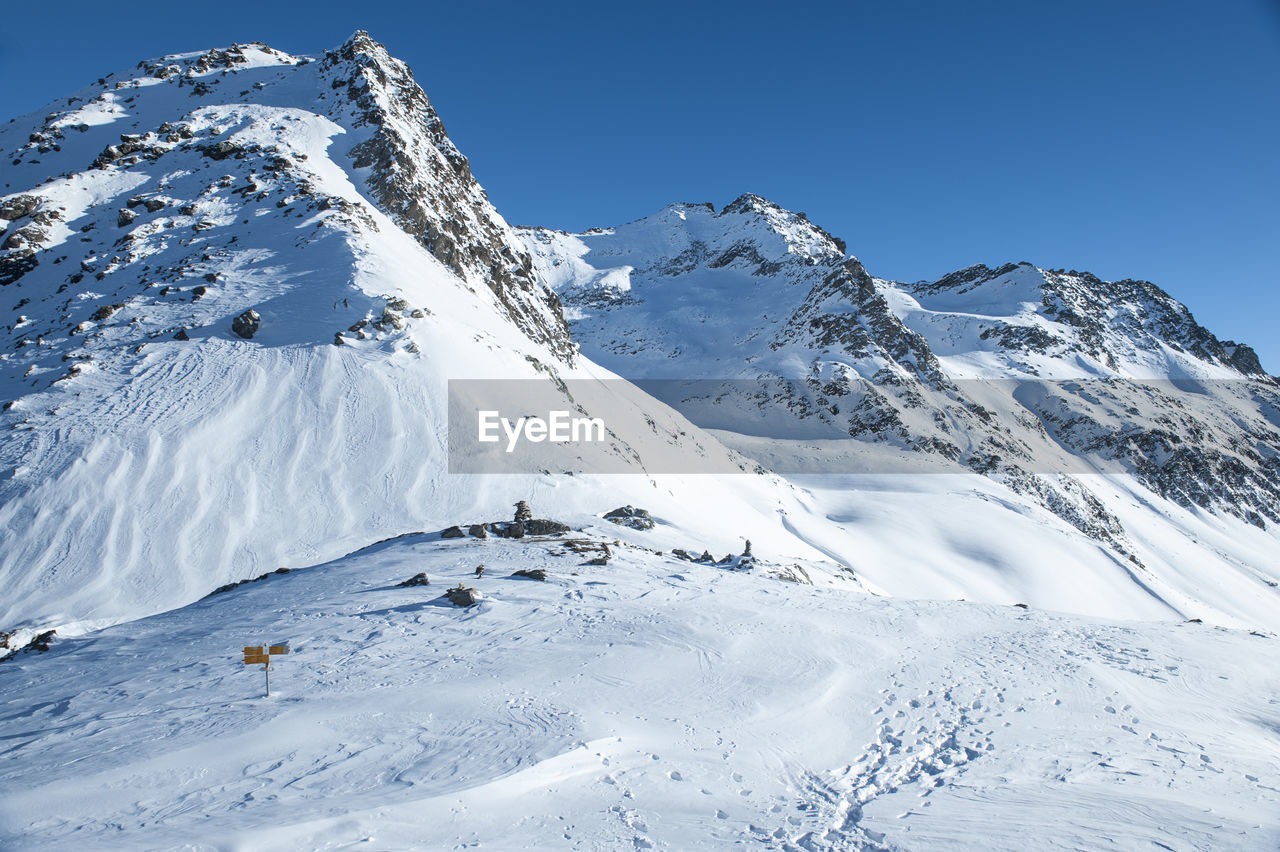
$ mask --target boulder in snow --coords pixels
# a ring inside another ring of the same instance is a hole
[[[647,510],[628,505],[613,510],[605,514],[604,518],[616,524],[639,530],[648,530],[653,528],[655,524]]]
[[[235,334],[245,339],[252,339],[260,328],[261,322],[261,317],[255,310],[249,309],[234,319],[232,325],[232,329]]]

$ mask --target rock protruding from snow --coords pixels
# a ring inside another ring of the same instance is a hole
[[[457,587],[451,588],[446,591],[446,597],[449,602],[458,607],[469,607],[478,603],[481,599],[481,595],[476,589],[467,587],[460,583]]]
[[[245,339],[252,339],[261,327],[261,317],[254,309],[250,309],[235,317],[232,323],[232,331],[238,336]]]
[[[357,121],[373,129],[371,135],[348,151],[356,168],[364,171],[366,185],[385,213],[444,264],[468,282],[488,287],[511,320],[531,337],[568,361],[577,353],[563,317],[559,296],[537,283],[528,254],[472,176],[468,160],[449,139],[442,121],[409,69],[364,32],[359,30],[342,47],[326,54],[321,64],[334,89],[342,90],[359,111]]]
[[[647,510],[628,505],[607,512],[603,517],[612,523],[641,531],[653,529],[656,524]]]

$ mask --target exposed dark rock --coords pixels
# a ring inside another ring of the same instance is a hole
[[[568,532],[572,529],[568,525],[557,521],[545,519],[530,519],[523,522],[524,532],[527,535],[541,536],[544,535],[554,535],[563,534]]]
[[[612,510],[605,514],[604,518],[616,524],[639,530],[646,530],[654,528],[655,524],[647,510],[628,505]]]
[[[206,156],[216,161],[220,161],[241,153],[242,149],[237,145],[227,140],[224,140],[217,143],[200,147],[201,152]]]
[[[430,585],[429,580],[425,572],[420,572],[412,577],[397,584],[398,587],[425,586]]]
[[[520,577],[540,581],[544,581],[548,578],[545,569],[521,569],[514,572],[511,576],[516,577]]]
[[[174,336],[174,340],[185,341],[190,340],[190,338],[187,329],[181,328]]]
[[[28,248],[12,251],[4,255],[0,255],[0,286],[7,286],[19,280],[26,274],[38,266],[39,262],[34,251]]]
[[[39,196],[25,194],[6,199],[0,203],[0,220],[12,221],[32,214],[37,208],[39,204]]]
[[[2,249],[21,249],[25,247],[36,248],[47,238],[47,231],[33,222],[28,224],[10,233],[4,242]]]
[[[39,633],[29,644],[26,650],[33,650],[42,653],[46,652],[50,649],[50,644],[56,634],[56,630],[50,630]]]
[[[582,539],[571,539],[563,542],[564,547],[573,552],[579,554],[600,553],[609,556],[611,552],[608,543]]]
[[[483,524],[471,524],[468,529],[468,534],[473,537],[480,538],[487,538],[488,534],[486,528]]]
[[[530,520],[534,517],[531,509],[526,501],[520,499],[515,506],[514,521],[519,522]]]
[[[1249,346],[1244,344],[1238,344],[1233,341],[1223,341],[1222,345],[1228,353],[1229,363],[1237,370],[1248,375],[1263,376],[1267,375],[1261,364],[1256,352]]]
[[[50,644],[56,635],[56,630],[50,630],[39,633],[24,646],[13,649],[12,653],[0,658],[0,663],[13,659],[19,654],[28,654],[32,652],[45,653],[50,649]],[[12,633],[0,633],[0,648],[11,648]]]
[[[450,603],[460,607],[468,607],[476,604],[480,600],[480,596],[476,589],[466,587],[460,583],[457,587],[446,590],[446,597]]]
[[[456,538],[461,538],[465,535],[461,528],[461,527],[455,525],[447,528],[441,532],[441,538],[449,539]]]
[[[91,315],[90,319],[95,322],[101,322],[108,319],[125,306],[123,303],[118,303],[107,305],[100,307]]]
[[[260,328],[261,322],[261,317],[255,310],[249,309],[234,319],[232,325],[232,331],[237,335],[245,339],[252,339]]]
[[[230,591],[240,586],[265,580],[275,575],[282,575],[290,573],[291,569],[284,566],[273,571],[264,573],[256,577],[226,584],[217,588],[211,592],[205,597],[209,597]]]

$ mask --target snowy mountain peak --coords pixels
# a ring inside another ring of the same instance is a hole
[[[363,32],[357,32],[347,43],[316,61],[293,57],[259,44],[168,56],[106,79],[48,108],[43,120],[34,115],[0,130],[0,151],[11,160],[7,190],[26,189],[4,200],[7,227],[0,237],[0,283],[14,284],[42,263],[70,259],[51,250],[94,241],[92,237],[69,239],[68,221],[84,232],[95,227],[83,214],[104,204],[117,205],[110,228],[126,228],[125,243],[151,235],[155,227],[205,229],[235,222],[235,208],[275,200],[276,209],[242,211],[274,222],[303,211],[294,201],[312,199],[304,208],[363,232],[380,228],[363,198],[471,287],[489,290],[499,312],[555,358],[570,362],[577,350],[568,335],[557,296],[534,282],[529,257],[471,174],[469,163],[451,142],[438,115],[406,66]],[[96,272],[123,264],[122,244],[80,259]],[[194,185],[193,177],[217,164],[224,186]],[[354,322],[348,321],[315,341],[327,342]]]
[[[755,216],[763,220],[768,228],[785,239],[791,252],[800,256],[811,258],[819,262],[842,258],[847,250],[846,242],[833,236],[809,220],[804,212],[792,212],[773,202],[751,193],[746,193],[724,207],[717,215],[721,217],[744,216]]]
[[[1007,356],[1048,355],[1060,360],[1078,355],[1105,373],[1129,378],[1178,377],[1211,364],[1229,369],[1230,373],[1268,379],[1250,346],[1232,343],[1230,349],[1196,321],[1190,310],[1159,287],[1147,281],[1125,279],[1109,283],[1088,272],[1041,269],[1025,262],[1006,264],[995,269],[980,264],[954,272],[935,281],[903,286],[926,310],[957,315],[979,315],[988,319],[980,330],[984,340],[996,340]]]
[[[699,424],[773,440],[767,450],[776,464],[809,464],[787,455],[786,440],[850,438],[902,449],[1006,480],[1087,534],[1131,556],[1121,523],[1091,493],[1070,478],[1046,479],[1036,474],[1103,469],[1134,472],[1158,493],[1184,505],[1218,509],[1260,526],[1280,519],[1280,428],[1275,387],[1247,346],[1222,343],[1196,322],[1187,308],[1147,281],[1105,282],[1085,272],[1040,269],[1029,263],[969,267],[932,282],[906,285],[873,277],[817,225],[756,195],[744,195],[717,213],[705,206],[678,205],[627,225],[576,235],[523,230],[540,278],[565,298],[574,332],[589,356],[633,379],[702,382],[697,393],[683,386],[667,400]],[[1187,381],[1204,393],[1187,398],[1175,383]],[[1080,382],[1107,382],[1100,391]]]
[[[574,377],[579,363],[555,294],[534,280],[530,256],[482,191],[411,72],[363,33],[317,60],[293,57],[262,45],[238,45],[141,63],[0,129],[6,186],[0,199],[0,281],[8,298],[0,331],[0,576],[8,589],[0,624],[66,624],[132,616],[190,600],[248,570],[266,570],[421,526],[441,505],[430,497],[445,469],[446,378]],[[678,419],[660,433],[676,445],[689,441],[687,422]]]

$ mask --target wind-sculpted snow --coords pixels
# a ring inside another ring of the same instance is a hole
[[[1097,622],[1011,606],[910,602],[779,581],[760,568],[732,570],[655,553],[642,533],[598,521],[570,535],[523,541],[408,535],[330,562],[246,585],[178,610],[0,662],[0,714],[7,738],[0,754],[0,847],[46,849],[224,848],[547,849],[719,849],[737,846],[780,850],[1173,848],[1266,849],[1280,841],[1275,637],[1196,624]],[[242,645],[289,642],[291,653],[272,664],[270,699],[259,667],[240,663]],[[449,605],[443,591],[460,583],[479,589],[482,601],[469,609]],[[606,566],[590,566],[573,546],[605,542],[613,555]],[[543,583],[512,575],[530,568],[548,572]],[[398,585],[423,571],[431,585]]]

